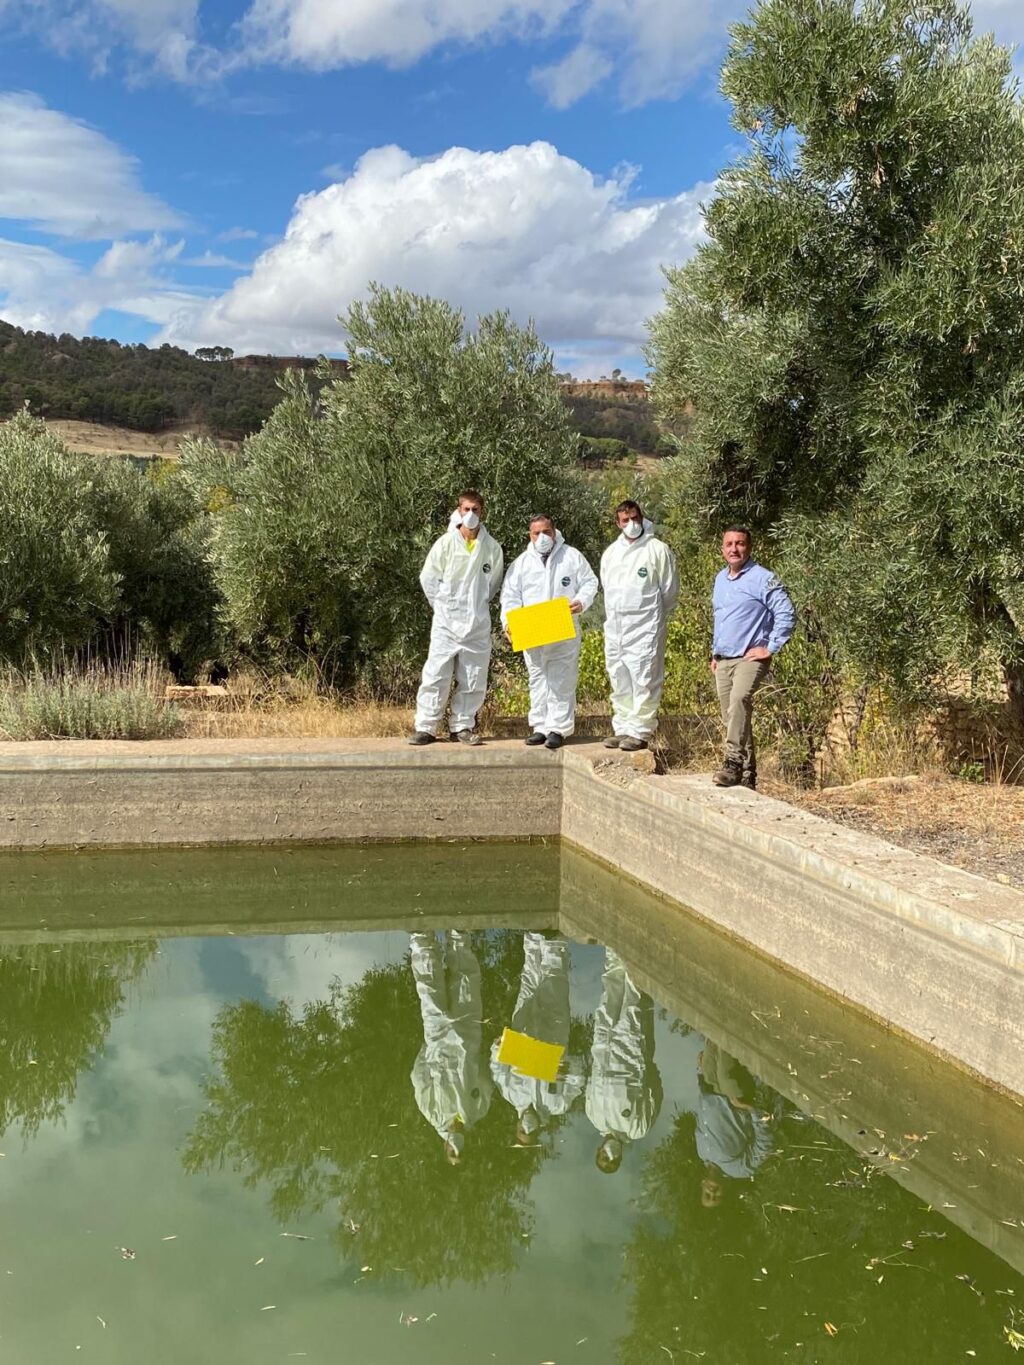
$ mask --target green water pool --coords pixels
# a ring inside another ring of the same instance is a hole
[[[424,846],[30,855],[0,859],[0,1362],[4,1365],[335,1362],[363,1365],[657,1365],[664,1362],[1010,1362],[1024,1339],[1024,1111],[1004,1098],[582,857],[549,844]],[[506,1026],[564,1050],[554,1081],[526,1077],[492,1051]]]

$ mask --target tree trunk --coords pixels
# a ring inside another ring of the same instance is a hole
[[[1003,675],[1007,686],[1009,706],[1014,723],[1024,729],[1024,662],[1018,661],[1009,662],[1004,660],[1002,664]]]

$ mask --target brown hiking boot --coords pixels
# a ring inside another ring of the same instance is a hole
[[[726,758],[720,769],[712,775],[712,780],[715,785],[721,787],[732,787],[742,784],[742,766],[739,761]]]
[[[757,773],[756,768],[743,768],[740,785],[745,788],[752,791],[756,791],[757,787]]]

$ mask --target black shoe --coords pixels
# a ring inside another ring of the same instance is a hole
[[[742,764],[738,761],[727,758],[723,763],[722,767],[712,775],[712,780],[715,785],[721,787],[732,787],[742,784]]]
[[[744,788],[755,792],[757,788],[757,773],[755,767],[750,769],[743,769],[740,784]]]
[[[546,743],[546,736],[544,732],[536,731],[524,740],[526,745],[531,746],[538,746]]]
[[[603,746],[610,749],[619,749],[621,741],[619,736],[611,735],[603,741]]]
[[[436,737],[432,733],[417,730],[412,732],[408,737],[408,744],[416,746],[421,746],[430,744],[436,742]]]
[[[556,750],[563,746],[563,736],[556,732],[551,732],[546,736],[545,747],[549,750]]]
[[[648,749],[647,741],[630,736],[622,738],[618,746],[621,751],[632,752]]]

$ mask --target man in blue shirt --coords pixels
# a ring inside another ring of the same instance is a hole
[[[726,564],[716,578],[713,591],[714,633],[711,664],[726,729],[726,750],[723,765],[713,776],[714,784],[725,787],[742,785],[752,790],[756,789],[756,765],[752,726],[753,696],[770,671],[771,659],[791,638],[796,618],[794,606],[777,577],[751,559],[751,535],[747,528],[734,526],[725,530],[721,551]]]

